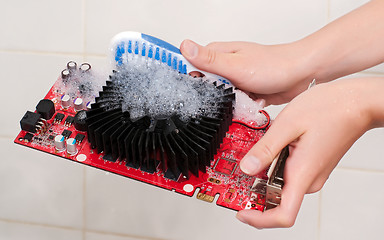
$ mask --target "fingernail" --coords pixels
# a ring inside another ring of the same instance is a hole
[[[243,223],[248,224],[247,220],[240,214],[238,214],[240,213],[236,214],[236,218]]]
[[[258,172],[260,167],[260,160],[254,156],[247,156],[243,158],[240,163],[240,168],[244,173],[248,175],[252,175]]]
[[[265,99],[258,99],[254,101],[261,107],[259,108],[264,108],[266,104],[266,103]]]
[[[185,40],[184,43],[184,50],[183,52],[186,57],[190,59],[193,58],[195,58],[198,54],[198,46],[193,41],[189,40]]]

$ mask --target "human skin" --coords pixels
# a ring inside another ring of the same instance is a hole
[[[384,0],[374,0],[338,19],[316,32],[300,40],[291,43],[268,46],[254,43],[242,42],[211,43],[204,47],[186,39],[180,46],[182,54],[197,68],[226,77],[236,86],[249,94],[253,99],[266,105],[290,102],[277,117],[265,135],[247,154],[239,164],[245,174],[254,175],[267,167],[285,146],[290,145],[290,155],[287,161],[284,174],[285,178],[281,204],[276,208],[263,212],[244,210],[237,213],[238,219],[257,228],[289,227],[293,225],[305,194],[319,191],[341,158],[356,140],[369,129],[384,126],[383,96],[384,78],[364,78],[330,81],[384,62]],[[320,84],[306,91],[313,78]]]

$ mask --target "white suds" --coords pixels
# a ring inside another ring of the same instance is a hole
[[[103,72],[95,71],[94,69],[90,69],[90,70],[86,72],[82,72],[78,70],[71,71],[69,75],[66,79],[61,79],[61,81],[58,81],[55,87],[59,93],[63,95],[65,94],[69,96],[72,102],[77,98],[81,98],[85,104],[89,102],[93,102],[95,98],[102,89],[102,87],[105,83],[105,81],[107,74]]]
[[[119,88],[119,94],[118,99],[121,100],[123,111],[129,111],[132,119],[136,119],[144,116],[148,116],[152,118],[159,116],[171,116],[176,113],[182,121],[187,121],[192,117],[199,115],[214,117],[217,110],[218,102],[219,98],[223,93],[212,84],[200,78],[194,78],[190,76],[179,73],[163,63],[145,58],[132,56],[128,63],[119,68],[115,78],[113,78],[114,85]]]
[[[236,102],[234,112],[234,119],[235,119],[246,122],[255,122],[258,124],[262,124],[264,120],[265,122],[265,117],[264,115],[259,113],[259,111],[263,108],[259,104],[250,98],[247,94],[242,91],[238,90],[235,91],[236,95]]]

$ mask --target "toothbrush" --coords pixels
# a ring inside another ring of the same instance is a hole
[[[194,67],[192,64],[185,59],[178,48],[169,43],[157,38],[143,33],[128,31],[126,32],[122,32],[113,37],[110,49],[112,53],[113,62],[118,66],[119,66],[129,63],[129,55],[146,57],[167,65],[173,69],[178,71],[183,74],[187,74],[191,72],[196,71],[203,73],[208,79],[214,80],[218,80],[221,82],[232,86],[229,80],[217,75],[203,71]]]

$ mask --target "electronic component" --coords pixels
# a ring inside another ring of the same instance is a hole
[[[68,69],[64,69],[61,73],[62,80],[65,82],[69,79],[70,75],[70,71]]]
[[[256,178],[251,190],[252,193],[251,196],[255,201],[257,197],[255,194],[265,196],[265,209],[270,209],[275,207],[279,205],[281,201],[281,195],[282,189],[284,185],[284,179],[283,179],[285,163],[289,155],[289,149],[287,145],[274,160],[268,170],[267,174],[268,180]]]
[[[229,159],[223,158],[219,158],[214,167],[215,172],[229,176],[231,176],[235,170],[237,166],[237,162]]]
[[[76,140],[74,138],[70,138],[66,140],[67,153],[70,155],[74,155],[77,154],[78,151],[76,145]]]
[[[68,69],[70,73],[75,72],[77,69],[77,63],[73,61],[69,61],[67,64],[67,69]]]
[[[54,143],[55,149],[59,152],[61,152],[65,150],[65,139],[63,135],[57,135],[54,139]]]
[[[29,132],[27,132],[24,137],[23,140],[27,142],[31,142],[33,138],[33,134]]]
[[[76,98],[74,101],[74,107],[75,111],[80,111],[84,109],[84,103],[82,98]]]
[[[61,113],[57,113],[54,119],[55,124],[56,123],[59,123],[64,119],[65,115]]]
[[[66,129],[64,130],[63,131],[61,135],[65,137],[63,138],[67,138],[66,139],[70,137],[72,133],[72,131]]]
[[[37,113],[41,114],[42,118],[43,118],[46,120],[48,120],[52,118],[55,112],[55,107],[53,101],[49,99],[42,99],[38,104],[36,107],[36,109]]]
[[[77,135],[76,133],[75,139],[78,144],[81,143],[84,139],[85,137],[86,136],[80,133],[78,133]]]
[[[74,121],[74,117],[70,116],[67,116],[66,120],[65,121],[65,126],[71,126]]]
[[[76,130],[81,131],[87,131],[87,125],[85,119],[86,121],[86,112],[84,110],[80,110],[82,111],[77,112],[74,118],[74,125],[76,129]]]
[[[39,124],[41,116],[41,114],[28,111],[27,111],[23,117],[20,122],[21,128],[23,130],[34,133],[37,132],[38,128],[39,128]]]
[[[61,104],[64,109],[66,109],[70,107],[71,103],[71,99],[69,95],[67,94],[65,94],[61,96]]]
[[[262,211],[266,208],[268,198],[275,193],[266,188],[268,183],[276,189],[281,189],[282,169],[284,164],[276,164],[270,168],[270,172],[264,171],[254,176],[248,176],[242,173],[238,166],[241,159],[262,136],[269,127],[270,121],[268,114],[262,111],[267,120],[258,125],[238,121],[232,125],[234,94],[232,87],[225,85],[229,81],[207,74],[215,81],[202,81],[191,85],[192,92],[200,87],[203,94],[208,101],[197,105],[197,111],[185,118],[180,115],[182,106],[190,107],[191,102],[183,100],[172,102],[171,112],[157,112],[160,106],[164,106],[163,102],[157,106],[158,101],[142,102],[139,107],[154,106],[155,111],[153,115],[144,109],[143,114],[134,111],[136,104],[130,104],[139,92],[145,92],[142,99],[146,99],[147,89],[134,89],[132,97],[123,92],[127,83],[132,87],[131,81],[127,82],[125,76],[130,74],[129,79],[140,78],[139,83],[145,83],[149,79],[134,71],[129,73],[123,64],[127,64],[122,54],[141,54],[137,57],[153,56],[152,62],[160,61],[153,66],[163,65],[171,68],[178,81],[188,80],[195,81],[192,77],[184,78],[191,69],[185,60],[174,56],[175,51],[169,51],[150,42],[145,45],[140,42],[130,40],[111,49],[116,53],[115,59],[118,65],[104,85],[96,88],[103,91],[93,90],[92,73],[87,63],[78,68],[75,62],[68,62],[66,71],[63,71],[45,98],[62,106],[55,115],[51,107],[38,113],[27,112],[25,119],[20,122],[22,129],[15,140],[16,143],[87,165],[134,179],[189,196],[195,196],[201,200],[219,205],[233,210],[254,209]],[[275,199],[269,199],[268,203],[278,204],[277,199],[282,195],[276,195]],[[85,102],[93,104],[87,104],[87,110],[83,111]],[[208,92],[213,94],[214,98],[207,97]],[[164,81],[160,81],[160,86],[164,86]],[[48,115],[45,121],[42,114]],[[170,86],[178,88],[177,83]],[[146,40],[153,39],[146,35]],[[153,93],[157,91],[155,86]]]
[[[267,184],[266,205],[266,209],[274,208],[275,207],[279,205],[281,201],[281,195],[282,189],[284,185],[284,180],[283,178],[285,163],[289,155],[289,149],[287,145],[281,152],[272,163],[269,170],[267,174],[268,178]]]

